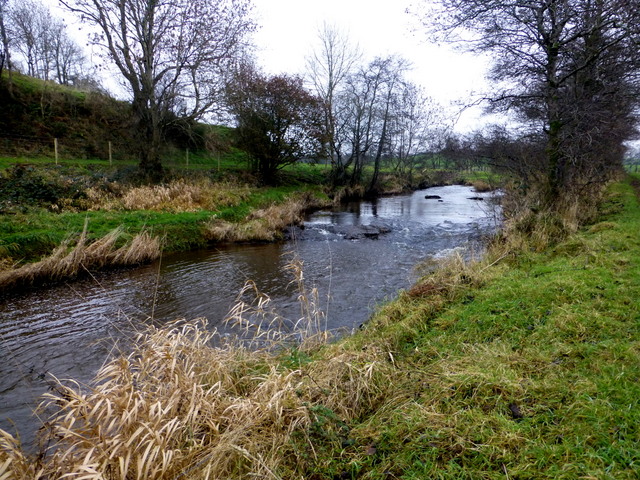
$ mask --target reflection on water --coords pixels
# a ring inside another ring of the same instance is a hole
[[[316,212],[308,218],[303,229],[292,231],[293,240],[280,244],[230,246],[176,255],[142,268],[99,274],[91,278],[0,301],[0,402],[0,428],[14,432],[10,418],[26,439],[32,437],[35,424],[30,414],[40,395],[46,391],[49,374],[87,383],[114,348],[126,349],[126,340],[149,321],[159,324],[179,318],[207,317],[212,326],[223,330],[222,321],[246,280],[251,279],[274,300],[281,314],[294,321],[298,315],[297,294],[289,284],[291,279],[282,269],[289,259],[287,252],[295,251],[304,263],[306,284],[318,287],[327,316],[327,328],[352,330],[365,321],[378,303],[392,297],[400,289],[408,287],[414,279],[413,266],[430,255],[438,255],[462,245],[477,244],[496,227],[496,216],[490,201],[468,200],[476,194],[469,187],[437,187],[406,195],[348,204],[336,210]],[[361,237],[359,227],[383,225],[386,233]],[[441,201],[425,199],[425,194],[442,196]]]

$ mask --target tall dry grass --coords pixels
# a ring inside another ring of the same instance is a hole
[[[210,344],[212,334],[206,330],[204,320],[191,323],[176,324],[165,329],[152,328],[139,338],[135,350],[129,355],[114,359],[99,372],[94,387],[86,393],[78,386],[58,385],[58,393],[49,395],[43,407],[56,412],[49,422],[52,445],[40,468],[48,478],[116,479],[217,478],[240,477],[252,471],[263,478],[276,477],[272,473],[278,462],[273,446],[282,445],[293,430],[302,429],[309,423],[308,412],[295,393],[299,383],[299,373],[294,371],[282,372],[260,352],[246,350],[237,345],[212,348]]]
[[[260,291],[253,280],[248,280],[239,293],[233,306],[225,319],[226,324],[240,333],[246,347],[255,350],[260,349],[277,350],[289,345],[295,345],[298,350],[303,352],[310,351],[328,342],[331,338],[331,334],[327,331],[326,314],[321,307],[319,293],[316,287],[309,288],[305,283],[303,263],[296,254],[288,254],[292,256],[285,266],[285,270],[289,272],[293,278],[289,286],[294,285],[301,314],[296,318],[286,318],[279,313],[268,295]]]
[[[480,193],[493,191],[497,189],[488,182],[483,180],[476,180],[471,182],[471,185],[474,189],[474,191]]]
[[[366,188],[362,185],[357,185],[353,186],[346,186],[338,188],[333,194],[333,204],[338,205],[343,202],[350,199],[359,199],[363,198],[366,192]]]
[[[137,338],[132,353],[115,358],[102,368],[91,386],[57,382],[53,393],[47,394],[40,410],[50,415],[42,430],[42,444],[48,446],[39,457],[30,457],[24,453],[18,441],[8,433],[0,431],[0,476],[3,480],[13,478],[128,479],[299,478],[299,472],[318,459],[316,439],[321,424],[323,439],[339,440],[337,433],[343,423],[378,405],[392,381],[390,366],[383,351],[343,352],[312,363],[283,362],[283,356],[294,338],[308,353],[323,345],[327,338],[318,332],[322,316],[317,310],[317,292],[306,292],[301,262],[295,260],[289,265],[301,297],[300,317],[292,325],[305,328],[301,333],[290,329],[266,342],[260,336],[251,344],[219,335],[207,329],[206,320],[178,321],[164,328],[151,327]],[[257,310],[269,311],[264,295],[252,290],[257,296],[251,307],[237,306],[229,316],[242,324]]]
[[[547,248],[562,241],[578,231],[582,227],[594,221],[598,216],[604,201],[608,184],[604,184],[599,186],[593,185],[588,190],[584,189],[576,191],[569,190],[560,195],[553,203],[549,205],[548,195],[543,187],[530,187],[525,193],[512,185],[507,187],[501,201],[503,207],[504,219],[501,235],[501,241],[505,247],[515,252],[543,251]]]
[[[214,182],[207,178],[194,179],[196,180],[178,179],[166,184],[149,186],[127,187],[112,184],[110,192],[94,187],[86,190],[89,210],[143,210],[181,212],[187,212],[201,210],[213,210],[237,205],[248,198],[251,189],[246,185],[242,185],[229,182]]]
[[[211,220],[205,229],[205,237],[211,241],[235,242],[252,241],[272,241],[281,238],[283,230],[288,226],[298,224],[303,221],[304,213],[310,209],[320,205],[314,196],[306,192],[302,192],[291,196],[285,202],[252,212],[245,220],[239,223],[234,223],[218,219]]]
[[[145,232],[139,233],[124,245],[117,247],[118,242],[123,234],[122,228],[117,228],[105,236],[90,243],[87,237],[87,222],[77,241],[72,245],[71,239],[66,240],[49,256],[40,261],[19,267],[0,271],[0,290],[7,290],[77,277],[84,272],[109,267],[136,265],[152,261],[160,257],[161,247],[159,239]]]

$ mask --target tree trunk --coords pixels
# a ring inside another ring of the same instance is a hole
[[[564,180],[566,164],[561,149],[561,141],[560,137],[562,128],[560,120],[555,120],[550,122],[548,135],[547,148],[548,169],[547,180],[547,202],[551,205],[557,201],[562,191]]]
[[[547,184],[546,201],[550,207],[556,202],[560,194],[564,175],[565,163],[563,157],[561,136],[563,125],[560,110],[560,86],[558,82],[558,67],[560,51],[558,46],[560,33],[554,29],[545,46],[547,51],[546,68],[546,80],[547,135],[546,155],[548,164],[547,169]],[[552,16],[555,21],[555,9]]]
[[[138,167],[140,172],[143,177],[151,181],[155,182],[159,181],[163,178],[164,172],[160,157],[161,139],[162,137],[159,122],[153,113],[137,107],[138,113],[138,128],[140,140],[140,159]]]
[[[391,96],[391,92],[390,90],[387,100],[383,123],[382,129],[374,163],[374,171],[368,191],[371,194],[375,193],[379,176],[380,168],[380,163],[386,139],[386,135],[389,112],[389,108]]]

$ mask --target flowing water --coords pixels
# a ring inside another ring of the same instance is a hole
[[[180,318],[206,317],[212,326],[224,330],[222,322],[246,281],[250,279],[269,296],[281,315],[295,321],[299,313],[296,290],[290,286],[292,278],[284,269],[294,251],[303,262],[306,284],[318,289],[328,329],[350,331],[365,322],[377,304],[393,297],[400,289],[407,288],[416,278],[415,265],[430,257],[444,256],[453,250],[464,248],[466,253],[481,251],[483,240],[494,231],[498,223],[498,216],[490,195],[474,193],[470,187],[450,186],[418,191],[410,194],[348,204],[334,210],[319,211],[309,216],[302,228],[291,229],[287,242],[275,244],[230,246],[175,255],[141,268],[99,274],[82,280],[0,300],[0,428],[13,432],[17,429],[28,444],[38,423],[31,414],[41,395],[47,391],[51,375],[88,382],[112,351],[148,323],[161,324]],[[442,197],[426,199],[426,195]]]

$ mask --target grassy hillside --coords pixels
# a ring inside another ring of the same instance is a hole
[[[136,160],[139,152],[136,147],[135,123],[129,103],[117,100],[102,92],[79,90],[19,74],[14,72],[10,86],[6,72],[0,80],[0,109],[3,113],[0,117],[0,157],[52,158],[54,154],[54,139],[58,139],[58,153],[61,158],[109,160],[109,144],[111,144],[111,158],[119,163]],[[176,119],[175,127],[168,131],[163,156],[168,161],[183,160],[187,149],[191,149],[193,160],[197,160],[199,151],[205,150],[206,142],[211,149],[226,152],[229,148],[231,140],[227,129],[183,122]]]
[[[78,158],[108,158],[108,144],[110,140],[121,159],[134,158],[135,154],[131,148],[132,142],[130,112],[128,103],[117,101],[102,93],[81,91],[15,73],[10,89],[6,73],[0,83],[0,108],[3,112],[0,122],[0,153],[5,156],[53,156],[53,139],[58,137],[60,145],[60,153]]]

